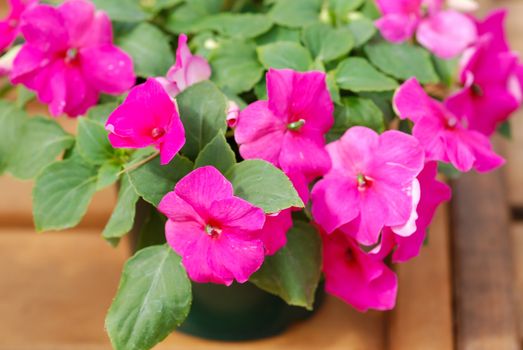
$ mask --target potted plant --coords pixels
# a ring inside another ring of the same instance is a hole
[[[118,291],[105,321],[114,349],[150,349],[176,329],[212,339],[238,340],[265,337],[284,331],[290,323],[309,317],[326,291],[360,311],[393,309],[398,285],[393,266],[418,256],[436,208],[451,197],[450,188],[437,179],[438,169],[448,175],[471,171],[486,172],[501,166],[504,160],[493,151],[489,138],[496,132],[509,133],[508,119],[521,103],[521,70],[517,56],[510,50],[503,29],[505,11],[495,11],[482,20],[474,17],[475,2],[468,0],[250,0],[136,0],[67,0],[57,5],[31,0],[10,0],[11,11],[0,27],[0,74],[5,75],[1,95],[16,89],[16,101],[0,100],[0,170],[22,179],[35,178],[33,209],[36,231],[59,230],[77,226],[95,192],[112,185],[118,190],[118,202],[101,236],[115,246],[131,231],[133,254],[124,267]],[[29,117],[24,108],[34,98],[49,106],[49,115],[77,118],[77,134],[67,134],[53,117]]]

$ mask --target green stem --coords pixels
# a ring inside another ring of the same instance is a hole
[[[6,96],[14,87],[14,86],[9,83],[6,84],[0,88],[0,98],[2,98]]]
[[[132,171],[147,163],[155,158],[160,154],[159,151],[157,151],[146,158],[136,163],[132,164],[126,168],[125,168],[118,173],[118,176],[120,176],[125,173]]]
[[[234,131],[235,130],[231,129],[227,131],[225,135],[226,138],[229,138],[234,136]]]

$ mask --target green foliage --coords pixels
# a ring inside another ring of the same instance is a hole
[[[379,42],[370,44],[365,46],[364,50],[372,63],[382,71],[398,79],[406,80],[412,77],[416,77],[420,83],[437,83],[439,80],[431,60],[430,54],[423,48],[406,43],[398,45],[386,42]]]
[[[205,30],[213,30],[226,37],[237,38],[243,39],[256,37],[270,30],[273,25],[273,21],[265,15],[261,14],[241,14],[222,13],[206,17],[199,22],[197,27],[198,31]]]
[[[256,206],[263,209],[267,213],[275,213],[291,207],[303,207],[304,205],[294,187],[288,178],[283,172],[267,162],[260,160],[245,160],[232,167],[226,175],[231,182],[234,188],[235,195],[244,199]]]
[[[260,288],[274,294],[279,296],[289,304],[304,307],[311,310],[314,302],[315,292],[321,276],[322,256],[321,240],[315,229],[309,224],[299,221],[295,221],[294,227],[290,229],[287,235],[287,244],[272,256],[267,257],[261,269],[252,276],[250,281]]]
[[[297,43],[285,41],[278,42],[258,47],[258,57],[266,69],[273,68],[279,69],[288,68],[300,71],[307,71],[312,63],[312,59],[308,50],[299,44]]]
[[[179,256],[167,245],[161,245],[142,249],[130,259],[125,264],[118,291],[107,315],[105,324],[113,346],[117,350],[141,350],[150,349],[170,334],[188,315],[192,299],[191,290],[191,284],[183,267]]]
[[[97,165],[101,165],[109,159],[114,158],[115,150],[110,143],[108,137],[108,133],[102,124],[87,118],[81,118],[78,125],[77,148],[78,152],[89,162]]]
[[[2,174],[7,168],[12,155],[13,150],[16,150],[21,139],[21,135],[23,131],[23,127],[27,117],[25,113],[14,105],[6,101],[0,101],[0,125],[2,126],[0,129],[0,174]]]
[[[379,72],[367,61],[363,58],[359,57],[350,57],[341,62],[338,67],[336,73],[336,84],[342,89],[358,92],[365,91],[386,91],[393,90],[398,87],[396,81]]]
[[[354,45],[354,40],[351,31],[346,28],[335,29],[326,24],[318,23],[308,26],[303,30],[302,39],[315,58],[324,61],[330,61],[341,57],[348,54],[352,49]]]
[[[319,21],[319,18],[322,4],[322,0],[284,0],[282,1],[277,1],[269,13],[269,16],[278,24],[290,27],[302,27]]]
[[[356,47],[359,47],[366,43],[376,34],[377,30],[375,26],[373,21],[359,13],[351,13],[348,18],[349,18],[349,22],[347,25],[347,27],[351,32],[354,38]]]
[[[222,133],[218,133],[201,151],[195,161],[195,166],[196,168],[208,165],[214,166],[217,169],[224,174],[233,166],[236,164],[235,154],[226,140]]]

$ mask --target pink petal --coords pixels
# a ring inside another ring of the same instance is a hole
[[[411,38],[414,34],[419,20],[417,16],[398,14],[388,14],[375,21],[375,25],[379,30],[381,34],[387,41],[395,43],[401,43]]]
[[[262,209],[256,207],[241,198],[235,197],[228,198],[215,201],[211,204],[210,211],[213,220],[217,221],[223,228],[230,228],[242,231],[254,231],[259,230],[263,227],[265,220],[265,215]]]
[[[286,234],[293,224],[291,214],[291,210],[287,209],[280,212],[280,213],[266,216],[265,223],[261,231],[258,233],[260,238],[263,242],[265,247],[265,255],[273,255],[280,249],[285,246],[287,241]]]
[[[415,179],[412,184],[411,188],[409,189],[412,202],[411,210],[410,215],[406,223],[402,225],[398,226],[392,226],[391,229],[396,235],[403,237],[407,237],[415,233],[416,229],[416,222],[418,218],[417,208],[420,201],[421,193],[419,181]]]
[[[185,78],[188,86],[195,84],[202,81],[209,80],[211,76],[211,68],[207,60],[202,57],[198,56],[193,56],[188,60],[185,73]]]
[[[470,152],[473,158],[473,167],[479,172],[487,172],[499,167],[505,163],[505,160],[494,152],[491,144],[487,137],[478,132],[472,131],[462,131],[455,140],[449,140],[448,143],[453,141],[456,143],[449,146],[449,159],[459,170],[466,171],[466,168],[470,169],[469,167],[468,158],[467,160],[460,163],[461,159],[464,155],[468,157]],[[462,164],[466,165],[461,168],[457,166]]]
[[[160,141],[160,156],[161,164],[164,165],[170,163],[172,160],[181,149],[184,145],[186,140],[184,127],[178,114],[176,110],[175,111],[171,118],[171,123],[167,130],[165,134]]]
[[[505,29],[505,22],[507,14],[507,9],[497,9],[492,11],[483,22],[477,22],[477,28],[479,36],[486,34],[492,35],[493,41],[492,50],[496,52],[504,52],[510,50],[506,36]]]
[[[168,94],[171,98],[174,98],[180,91],[176,83],[170,81],[166,78],[162,77],[155,77],[156,81],[161,84],[164,89]]]
[[[80,50],[80,57],[83,74],[93,86],[102,92],[110,94],[119,94],[125,92],[133,86],[136,78],[133,69],[133,63],[131,57],[123,51],[112,45],[104,45]]]
[[[423,0],[396,0],[392,1],[388,0],[377,0],[376,3],[378,7],[383,14],[393,13],[397,13],[410,14],[415,13],[415,14],[419,13],[422,5]]]
[[[127,97],[124,103],[133,102],[147,106],[152,121],[152,125],[159,126],[165,126],[171,124],[172,115],[176,113],[176,108],[172,100],[162,87],[154,78],[148,78],[146,82],[133,88]]]
[[[445,145],[444,134],[445,127],[440,119],[436,118],[426,117],[418,120],[415,124],[413,130],[413,134],[418,140],[425,151],[425,156],[427,160],[433,160],[448,161]]]
[[[151,131],[154,127],[153,121],[149,118],[143,118],[148,115],[147,106],[136,102],[129,102],[121,105],[114,111],[112,112],[107,121],[106,127],[111,133],[108,135],[113,147],[138,148],[146,147],[154,143],[154,139],[152,138]]]
[[[194,170],[179,181],[175,188],[175,193],[193,207],[205,220],[210,207],[214,201],[230,198],[233,196],[233,188],[230,182],[215,168],[211,166],[205,166]]]
[[[199,222],[203,228],[204,223],[199,215],[193,208],[190,204],[186,202],[181,198],[173,191],[168,193],[163,197],[158,206],[158,210],[166,216],[172,221],[179,222],[185,222],[192,221]]]
[[[431,117],[437,115],[439,116],[442,112],[441,110],[427,94],[419,83],[416,78],[411,78],[402,84],[395,93],[393,99],[393,105],[398,115],[401,119],[408,119],[416,123],[420,119],[424,117]]]
[[[25,38],[28,43],[38,48],[44,52],[58,52],[68,50],[69,35],[65,26],[65,21],[58,9],[48,5],[39,5],[30,9],[24,13],[21,20],[20,29]]]
[[[69,35],[69,44],[73,47],[78,47],[82,46],[84,36],[90,35],[89,31],[90,31],[95,12],[95,7],[92,2],[85,0],[68,0],[61,4],[57,9],[63,18],[64,24],[68,31]]]
[[[3,21],[1,22],[0,23],[0,53],[1,53],[5,50],[11,46],[11,45],[15,40],[18,34],[18,28],[16,27],[11,26],[7,21]]]
[[[274,114],[284,124],[288,122],[287,117],[289,114],[289,110],[291,102],[292,90],[294,86],[294,82],[295,72],[289,69],[276,69],[270,68],[266,76],[268,99],[268,107]]]
[[[46,66],[46,60],[47,56],[42,51],[35,47],[30,45],[23,45],[19,52],[15,58],[11,75],[11,80],[13,84],[23,83],[24,84],[33,79],[40,69]],[[30,88],[35,88],[33,84],[30,84]],[[50,59],[47,59],[47,63],[49,63]]]
[[[333,169],[342,169],[352,176],[356,176],[369,166],[371,160],[371,156],[378,147],[379,143],[379,136],[376,132],[369,128],[356,126],[349,129],[345,133],[339,140],[328,145],[327,149],[331,158]]]
[[[477,36],[476,28],[474,22],[468,17],[456,11],[449,10],[438,12],[421,21],[418,27],[417,34],[417,40],[424,46],[436,55],[442,58],[451,58],[461,53],[471,44],[476,40]]]
[[[299,133],[287,132],[284,137],[280,155],[279,158],[279,165],[285,172],[296,171],[302,172],[305,177],[310,177],[312,178],[324,175],[329,169],[331,165],[329,157],[324,145],[301,135]]]

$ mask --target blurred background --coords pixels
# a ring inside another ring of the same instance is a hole
[[[523,349],[523,112],[513,118],[511,140],[497,140],[498,151],[506,156],[507,164],[502,170],[486,175],[469,174],[453,183],[455,197],[452,203],[440,209],[430,231],[430,241],[418,258],[397,268],[400,280],[397,308],[390,312],[360,314],[338,301],[329,298],[324,306],[312,320],[295,326],[283,336],[256,342],[231,344],[206,342],[175,333],[155,349],[385,349]],[[103,327],[105,314],[115,293],[123,264],[130,254],[129,243],[124,241],[116,250],[112,248],[99,236],[115,204],[117,190],[110,188],[96,195],[82,224],[74,230],[63,232],[34,233],[31,211],[31,183],[18,181],[3,175],[0,179],[0,350],[99,350],[111,348]],[[509,8],[508,31],[513,49],[523,53],[523,0],[484,0],[480,2],[482,15],[495,6]],[[74,132],[76,122],[71,119],[61,118],[60,122],[67,131]],[[47,109],[33,102],[30,108],[31,114],[43,114]],[[0,0],[0,18],[6,14],[7,0]]]

